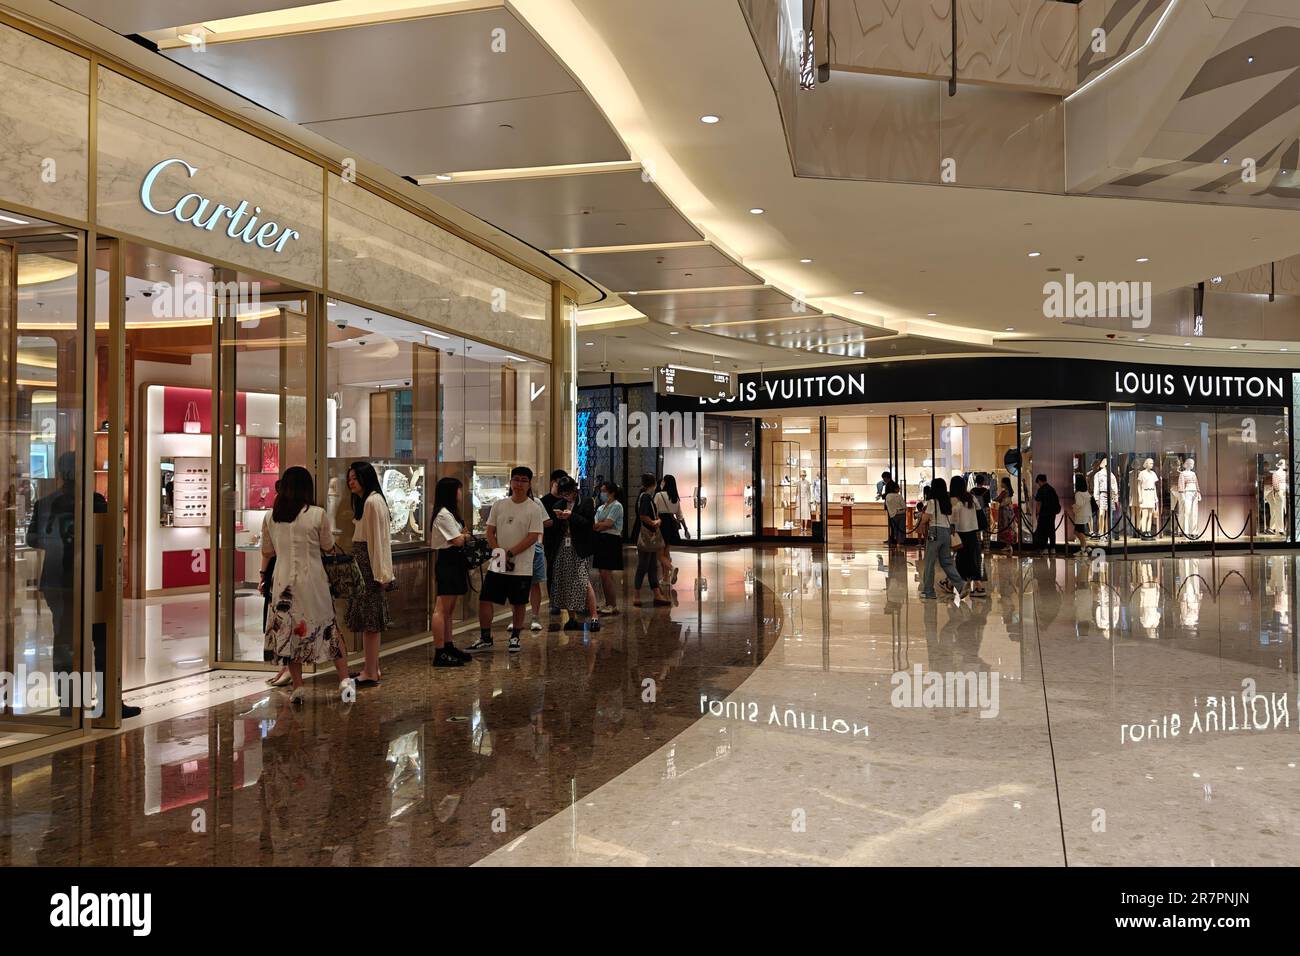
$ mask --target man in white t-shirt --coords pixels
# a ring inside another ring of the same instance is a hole
[[[508,651],[515,652],[521,649],[520,639],[533,576],[534,552],[543,530],[542,512],[529,496],[532,478],[531,469],[519,465],[511,471],[510,497],[500,499],[492,505],[486,524],[486,537],[494,552],[483,580],[479,605],[480,639],[466,649],[471,652],[490,650],[494,646],[491,631],[491,623],[494,605],[510,603],[512,610],[512,622],[509,633]]]

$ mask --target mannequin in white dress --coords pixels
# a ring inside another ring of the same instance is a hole
[[[1103,457],[1097,461],[1092,479],[1092,494],[1097,507],[1096,530],[1097,535],[1105,535],[1109,533],[1111,522],[1111,508],[1118,496],[1118,480],[1109,468],[1108,459]]]
[[[1280,460],[1272,474],[1266,492],[1265,499],[1269,506],[1269,531],[1273,533],[1284,534],[1286,530],[1287,500],[1289,493],[1289,482],[1286,461]]]
[[[1158,477],[1154,469],[1154,460],[1147,457],[1135,480],[1138,513],[1137,526],[1139,532],[1143,534],[1152,534],[1156,523],[1158,508]]]
[[[1195,470],[1195,460],[1189,457],[1183,461],[1177,480],[1177,494],[1176,501],[1179,509],[1178,519],[1182,534],[1195,534],[1200,531],[1199,522],[1199,505],[1201,498],[1198,480]]]

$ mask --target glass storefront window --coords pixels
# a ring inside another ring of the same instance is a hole
[[[761,478],[762,515],[761,532],[766,535],[806,537],[812,535],[812,523],[820,521],[823,477],[821,473],[820,417],[797,417],[764,418],[760,423],[762,473]]]
[[[0,622],[0,668],[10,673],[46,674],[45,691],[8,694],[0,705],[0,749],[80,726],[81,708],[92,696],[102,704],[106,691],[97,678],[79,694],[62,699],[52,692],[54,673],[102,672],[106,616],[100,600],[86,608],[80,598],[86,529],[82,512],[88,490],[82,478],[83,458],[92,445],[83,417],[82,328],[78,318],[80,241],[74,234],[22,235],[22,226],[0,230],[0,465],[5,507],[0,515],[0,583],[5,611]],[[95,494],[92,510],[96,536],[107,526],[108,508],[102,497]],[[80,638],[84,618],[90,618],[96,660],[92,668]],[[10,218],[28,226],[46,225]]]

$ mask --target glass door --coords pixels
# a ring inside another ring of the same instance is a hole
[[[83,713],[94,715],[109,696],[94,659],[102,654],[102,622],[87,557],[98,552],[86,548],[95,518],[108,510],[89,486],[88,435],[85,418],[84,245],[84,237],[56,225],[7,215],[0,233],[0,473],[0,590],[0,668],[14,676],[0,699],[0,752],[37,745],[52,736],[81,728]],[[93,630],[99,643],[92,646],[85,639]]]

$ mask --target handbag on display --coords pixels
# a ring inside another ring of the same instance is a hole
[[[333,597],[342,600],[351,600],[365,591],[365,580],[353,556],[344,552],[336,546],[333,551],[322,555],[322,560],[329,582],[330,591]]]
[[[182,424],[182,432],[185,434],[201,434],[201,424],[196,401],[190,401],[187,405],[185,411]]]

